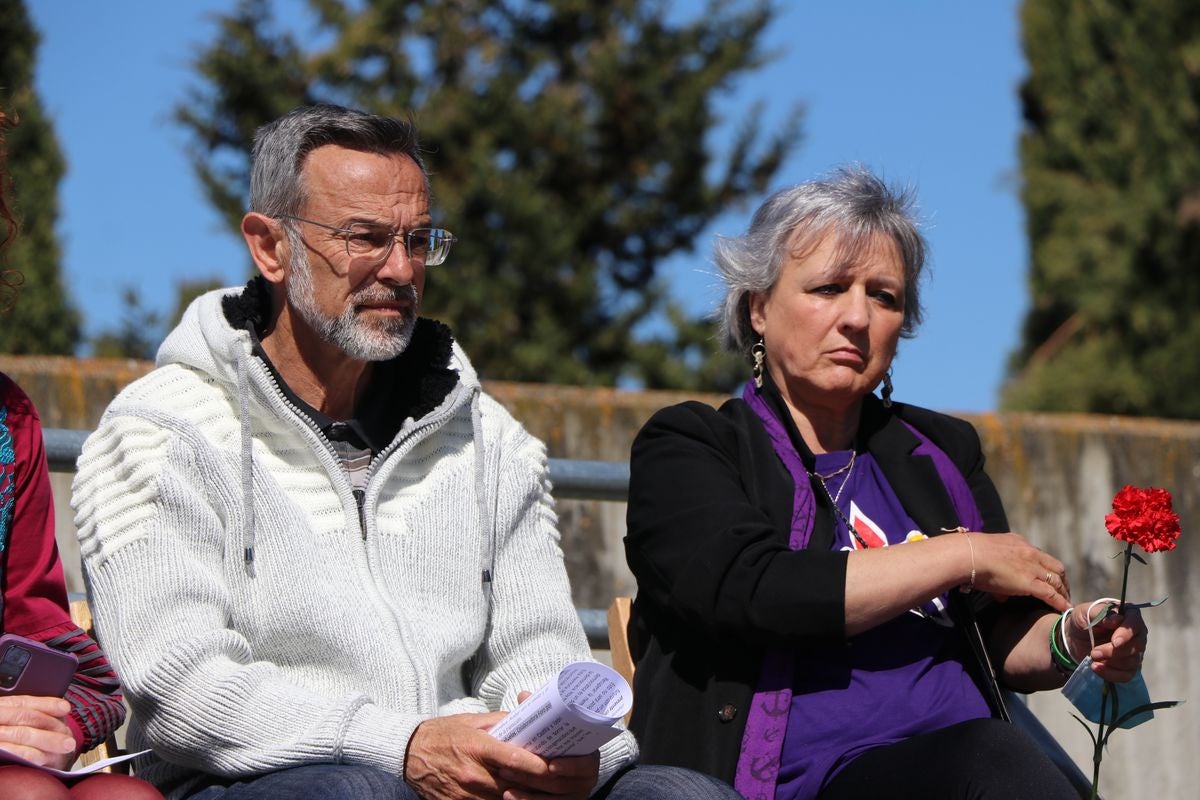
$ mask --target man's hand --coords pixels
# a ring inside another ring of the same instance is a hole
[[[570,798],[574,800],[585,800],[597,784],[599,769],[599,751],[584,756],[562,757],[543,762],[547,768],[543,775],[518,775],[503,768],[499,774],[501,779],[517,784],[503,794],[504,800],[541,800],[545,798]]]
[[[599,754],[546,760],[528,751],[494,739],[486,731],[504,717],[503,713],[495,712],[483,714],[470,713],[431,719],[420,724],[410,740],[405,759],[405,780],[425,800],[465,800],[469,798],[487,798],[491,800],[540,800],[544,798],[586,798],[598,779]]]
[[[0,697],[0,748],[35,764],[62,769],[70,765],[76,757],[76,741],[64,719],[70,712],[70,704],[62,698],[29,696],[16,696]]]
[[[503,800],[531,800],[547,797],[587,798],[597,782],[599,770],[599,753],[597,751],[584,756],[570,757],[561,757],[548,762],[548,776],[538,776],[541,783],[534,783],[541,791],[532,792],[515,789],[506,792]],[[524,703],[533,693],[526,691],[518,693],[518,703]],[[501,778],[505,777],[505,771],[501,771]],[[546,777],[553,779],[545,781]]]

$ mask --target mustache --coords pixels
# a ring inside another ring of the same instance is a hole
[[[414,308],[419,304],[419,295],[413,283],[402,286],[389,287],[381,285],[371,286],[355,292],[352,299],[355,304],[368,304],[406,301]]]

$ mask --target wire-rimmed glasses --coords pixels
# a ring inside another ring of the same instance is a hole
[[[407,231],[400,231],[391,226],[374,223],[357,222],[343,228],[292,215],[281,215],[280,219],[288,219],[322,227],[335,233],[345,241],[347,256],[367,262],[372,268],[387,260],[398,238],[403,238],[406,252],[410,260],[421,260],[425,266],[438,266],[446,261],[451,245],[457,240],[452,233],[443,228],[418,228]]]

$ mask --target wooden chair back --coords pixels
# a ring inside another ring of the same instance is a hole
[[[632,598],[625,596],[616,596],[607,610],[607,618],[612,666],[632,687],[635,667],[631,652],[628,633],[631,614]],[[628,724],[630,715],[627,714],[624,721]]]

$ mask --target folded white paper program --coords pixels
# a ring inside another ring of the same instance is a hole
[[[632,704],[632,692],[625,680],[610,667],[594,662],[577,662],[568,665],[490,730],[491,736],[531,751],[545,758],[589,754],[622,732],[615,725],[629,710]]]
[[[128,753],[97,761],[85,767],[63,770],[42,766],[26,760],[6,751],[0,750],[0,765],[7,764],[14,764],[31,767],[68,779],[84,776],[98,771],[108,766],[132,759],[150,751],[148,749],[132,753]]]

